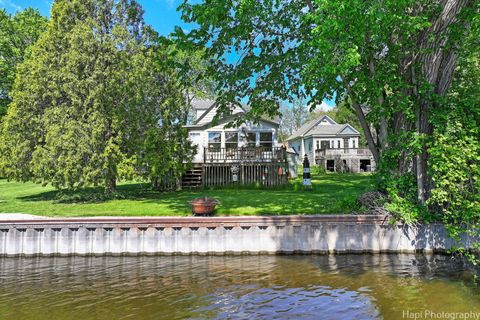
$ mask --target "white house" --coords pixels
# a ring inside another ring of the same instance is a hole
[[[214,121],[218,108],[214,101],[206,100],[194,100],[192,104],[193,114],[191,123],[185,126],[188,131],[190,141],[197,146],[197,153],[193,160],[192,168],[187,171],[182,178],[182,186],[187,187],[233,185],[242,184],[260,184],[267,187],[288,184],[288,178],[296,177],[297,169],[295,154],[287,152],[286,148],[278,144],[277,137],[279,122],[274,119],[263,118],[256,122],[245,120],[238,126],[230,127],[233,120],[243,119],[244,115],[247,111],[247,107],[239,104],[233,107],[230,114]]]
[[[325,115],[302,126],[287,139],[289,147],[299,154],[300,162],[306,154],[310,162],[325,167],[326,170],[335,171],[361,172],[374,170],[375,164],[370,151],[364,148],[359,148],[359,142],[360,134],[354,127],[349,124],[339,124],[329,117]]]
[[[192,105],[194,113],[193,122],[185,126],[189,132],[189,138],[197,147],[197,153],[193,161],[195,163],[202,163],[205,159],[205,152],[216,150],[217,153],[228,153],[228,151],[242,148],[253,147],[269,149],[276,147],[280,147],[277,140],[277,134],[279,125],[278,121],[270,119],[260,119],[257,124],[250,121],[245,121],[239,126],[231,128],[227,126],[232,120],[240,118],[246,113],[246,106],[240,105],[235,105],[230,116],[219,119],[215,124],[213,121],[218,108],[215,102],[210,100],[193,100]]]

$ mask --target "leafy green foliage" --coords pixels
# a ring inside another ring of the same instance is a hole
[[[34,44],[45,30],[47,25],[47,19],[36,10],[29,8],[10,16],[4,9],[0,10],[0,73],[1,77],[0,82],[0,119],[5,115],[8,105],[11,101],[11,92],[15,78],[17,65],[22,62],[29,53],[30,46]]]
[[[461,239],[464,234],[477,237],[480,233],[480,126],[480,61],[477,56],[480,51],[479,41],[472,34],[472,38],[466,40],[470,45],[467,51],[463,52],[461,63],[450,94],[441,108],[436,109],[433,117],[435,129],[430,149],[430,157],[432,179],[435,185],[429,203],[442,214],[442,219],[454,239],[458,241],[459,251],[473,259],[473,256],[461,248]],[[480,243],[476,242],[476,248],[480,250]],[[475,26],[478,30],[480,26],[477,22]]]
[[[379,188],[389,193],[391,210],[397,213],[398,218],[412,223],[422,218],[428,221],[439,216],[446,221],[463,221],[467,224],[478,224],[478,216],[474,208],[478,206],[478,127],[477,114],[466,109],[478,109],[478,83],[453,78],[456,73],[465,72],[470,60],[478,56],[479,2],[410,0],[364,1],[360,0],[298,1],[206,1],[193,4],[186,0],[181,7],[184,20],[198,24],[198,28],[186,35],[177,32],[177,40],[208,48],[205,55],[213,61],[211,72],[218,83],[219,100],[224,102],[248,98],[252,106],[251,118],[263,114],[276,115],[275,100],[309,99],[311,105],[320,104],[323,99],[335,96],[353,107],[378,166]],[[470,227],[462,229],[465,224],[460,223],[458,230],[469,231]],[[236,52],[239,58],[232,61],[231,52]]]
[[[318,109],[309,110],[309,102],[305,99],[295,99],[292,105],[288,105],[284,104],[280,106],[281,120],[279,130],[279,140],[283,142],[298,129],[304,124],[325,115],[329,116],[338,123],[346,124],[347,123],[351,125],[358,130],[360,130],[360,138],[359,145],[364,147],[366,144],[366,140],[357,117],[347,99],[344,98],[339,101],[340,102],[329,110],[316,110]]]
[[[161,45],[155,45],[158,37],[143,21],[141,8],[135,0],[69,1],[55,1],[52,10],[52,17],[47,30],[33,47],[31,55],[19,67],[12,96],[13,100],[2,128],[1,158],[0,167],[7,178],[22,181],[33,181],[52,185],[58,188],[74,189],[89,185],[102,185],[109,194],[115,190],[117,180],[138,177],[155,179],[167,171],[177,177],[183,169],[183,161],[188,163],[189,149],[185,131],[180,126],[186,115],[180,84],[175,81],[175,70],[164,68],[165,55]]]

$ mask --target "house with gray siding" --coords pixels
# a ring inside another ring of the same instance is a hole
[[[365,172],[375,170],[375,163],[372,155],[369,149],[360,147],[359,142],[360,134],[354,127],[349,124],[340,124],[326,115],[307,123],[294,132],[287,140],[289,147],[300,155],[299,159],[303,159],[306,154],[310,163],[318,165],[329,171],[340,172]]]

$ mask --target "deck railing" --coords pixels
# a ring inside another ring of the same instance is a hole
[[[326,156],[345,155],[357,155],[370,156],[372,155],[370,150],[366,148],[341,148],[337,149],[316,149],[315,152],[315,158],[326,157]]]
[[[287,158],[286,148],[282,147],[244,147],[240,148],[204,148],[204,163],[250,162],[285,162]]]

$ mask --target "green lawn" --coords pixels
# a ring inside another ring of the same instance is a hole
[[[355,199],[364,192],[373,189],[372,175],[356,174],[321,174],[312,176],[313,191],[303,191],[300,179],[291,182],[287,187],[279,189],[231,188],[199,190],[198,191],[156,192],[149,190],[147,185],[132,182],[121,184],[114,199],[105,199],[102,190],[98,188],[88,188],[73,192],[58,191],[51,187],[45,187],[32,183],[19,183],[0,180],[0,213],[26,213],[50,216],[123,216],[190,215],[190,208],[188,201],[194,198],[204,196],[213,197],[221,201],[215,215],[260,215],[349,213],[357,208]]]

